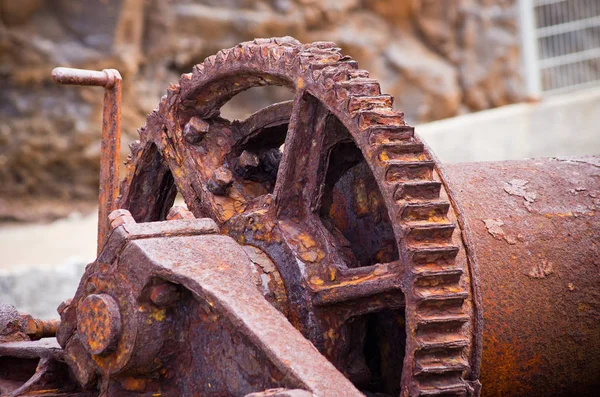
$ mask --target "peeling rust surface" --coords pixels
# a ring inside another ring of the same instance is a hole
[[[449,165],[444,166],[449,183],[453,185],[473,234],[482,290],[484,321],[481,379],[483,396],[542,396],[592,396],[600,389],[600,255],[600,207],[595,198],[600,192],[600,173],[589,159],[565,161],[546,159],[493,163]],[[506,188],[509,181],[517,190],[508,192]]]

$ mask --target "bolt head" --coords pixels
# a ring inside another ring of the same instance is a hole
[[[208,182],[208,188],[210,192],[216,195],[225,195],[228,189],[233,183],[233,177],[232,173],[226,167],[221,167],[214,171],[212,179]]]
[[[209,124],[205,121],[194,115],[188,122],[185,126],[183,132],[183,136],[184,140],[190,144],[195,145],[201,142],[204,137],[209,131]]]
[[[115,350],[117,346],[119,337],[121,333],[121,317],[118,305],[114,298],[106,294],[93,294],[86,297],[77,307],[77,331],[84,346],[88,352],[94,355],[105,355]]]

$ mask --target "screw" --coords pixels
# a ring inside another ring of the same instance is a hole
[[[233,181],[233,177],[232,173],[226,167],[221,167],[214,171],[212,179],[208,182],[208,190],[212,193],[216,195],[225,195],[228,188],[232,185]]]
[[[190,144],[195,145],[201,142],[204,137],[209,131],[209,124],[205,121],[194,115],[188,122],[185,126],[183,132],[183,136],[186,142]]]

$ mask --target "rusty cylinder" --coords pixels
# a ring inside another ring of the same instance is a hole
[[[580,396],[595,395],[600,389],[600,255],[600,157],[565,159],[547,159],[486,163],[444,165],[446,179],[470,232],[478,265],[483,315],[483,348],[481,372],[482,396]]]

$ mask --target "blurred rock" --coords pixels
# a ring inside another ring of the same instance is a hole
[[[320,40],[334,41],[382,83],[383,90],[395,96],[397,107],[403,109],[409,122],[414,123],[454,116],[461,112],[479,110],[522,100],[517,29],[516,0],[353,0],[331,1],[305,0],[80,0],[0,0],[0,142],[0,219],[30,219],[33,212],[48,217],[63,216],[70,202],[94,204],[97,190],[102,93],[100,88],[59,87],[50,81],[50,71],[57,65],[93,69],[112,67],[119,69],[124,78],[123,119],[123,157],[127,154],[128,141],[135,138],[137,129],[143,125],[145,115],[154,108],[170,82],[216,51],[256,37],[291,35],[304,42]],[[264,89],[228,104],[229,114],[238,116],[247,112],[252,103],[268,103],[286,98],[276,90]],[[42,204],[53,200],[65,203],[62,207]],[[30,206],[39,204],[45,211],[32,211]]]

